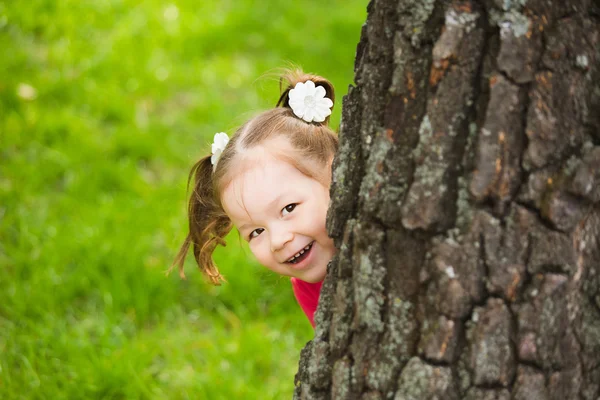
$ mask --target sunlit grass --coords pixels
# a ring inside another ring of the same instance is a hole
[[[274,275],[254,263],[233,233],[228,247],[217,250],[216,259],[229,283],[216,288],[205,283],[190,258],[186,266],[187,281],[164,274],[184,237],[186,228],[186,177],[195,159],[207,153],[213,132],[230,131],[254,113],[275,105],[279,88],[275,79],[259,78],[291,61],[330,79],[338,89],[338,100],[333,117],[334,128],[338,124],[342,96],[351,82],[355,48],[366,12],[364,1],[249,2],[237,1],[202,2],[34,0],[0,2],[0,399],[136,399],[140,398],[209,399],[290,399],[300,349],[313,333],[292,295],[289,280]]]

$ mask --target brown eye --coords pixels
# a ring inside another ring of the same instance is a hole
[[[283,208],[282,213],[284,216],[290,213],[296,208],[297,204],[298,203],[293,203],[288,205]]]
[[[263,228],[259,228],[254,230],[249,234],[249,238],[250,240],[259,236],[264,230]]]

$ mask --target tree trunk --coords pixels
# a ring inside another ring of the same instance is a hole
[[[296,381],[295,399],[528,399],[598,399],[600,395],[600,3],[595,0],[507,0],[453,1],[373,0],[356,55],[356,84],[344,99],[339,151],[334,166],[328,229],[339,250],[330,267],[321,295],[314,339],[303,349]]]

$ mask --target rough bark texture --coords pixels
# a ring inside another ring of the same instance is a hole
[[[368,7],[368,16],[356,54],[356,84],[344,99],[339,153],[335,160],[328,228],[339,250],[325,280],[317,313],[315,337],[302,352],[294,399],[499,399],[599,399],[600,390],[600,2],[596,0],[476,0],[454,1],[372,0]]]

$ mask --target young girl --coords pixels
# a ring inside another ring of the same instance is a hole
[[[334,87],[324,78],[296,70],[287,72],[281,79],[286,85],[275,107],[256,116],[245,123],[229,139],[225,133],[216,133],[211,154],[201,159],[191,168],[190,179],[194,178],[194,188],[188,206],[189,232],[174,262],[183,278],[183,263],[191,245],[197,264],[213,284],[219,284],[223,279],[212,259],[212,253],[218,244],[225,245],[224,238],[233,227],[237,228],[243,238],[249,242],[250,250],[260,263],[278,274],[290,276],[294,294],[313,327],[320,290],[328,264],[335,252],[333,241],[328,237],[325,226],[331,176],[331,164],[338,145],[337,134],[327,126],[334,98]]]

